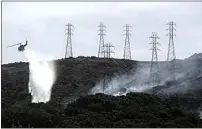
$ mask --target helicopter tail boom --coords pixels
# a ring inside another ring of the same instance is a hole
[[[18,46],[16,45],[21,45],[21,43],[17,43],[19,44],[10,45],[12,46],[7,46],[7,49],[9,47]]]

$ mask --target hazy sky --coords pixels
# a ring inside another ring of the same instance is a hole
[[[163,51],[158,52],[159,60],[166,60],[168,45],[168,36],[164,36],[168,33],[164,30],[167,28],[166,23],[173,20],[177,25],[176,29],[175,46],[177,58],[183,59],[195,53],[202,52],[202,2],[194,2],[190,3],[183,2],[179,3],[175,2],[163,2],[159,3],[155,2],[146,2],[142,3],[138,2],[127,3],[121,2],[123,3],[108,2],[104,3],[92,2],[81,3],[77,2],[74,3],[68,2],[2,2],[2,62],[5,63],[11,62],[26,61],[25,57],[22,53],[17,51],[17,47],[10,48],[6,48],[6,46],[22,42],[27,38],[29,42],[27,48],[32,49],[45,54],[53,56],[55,58],[63,58],[65,53],[65,48],[66,40],[64,31],[65,29],[65,24],[72,23],[75,27],[74,36],[72,37],[73,43],[73,56],[76,57],[80,55],[87,56],[97,56],[99,44],[98,29],[99,22],[103,22],[106,26],[107,33],[106,31],[105,41],[112,43],[115,47],[115,58],[123,58],[124,38],[123,33],[123,25],[128,24],[132,25],[131,50],[133,60],[151,60],[151,51],[148,51],[151,47],[149,38],[153,32],[157,32],[160,38],[159,41],[162,45],[158,47]]]

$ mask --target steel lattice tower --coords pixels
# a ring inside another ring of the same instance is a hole
[[[111,58],[111,53],[115,53],[114,50],[113,52],[111,48],[115,48],[114,47],[112,44],[108,43],[107,42],[104,46],[104,51],[103,52],[106,58]],[[103,86],[103,93],[105,93],[105,90],[108,86],[111,81],[111,77],[106,75],[104,72]],[[107,61],[105,58],[105,65],[107,68]]]
[[[153,85],[159,81],[158,66],[158,56],[157,51],[161,49],[158,49],[157,45],[161,45],[159,44],[161,43],[157,42],[157,39],[161,39],[157,36],[157,33],[156,32],[152,32],[152,36],[148,38],[151,38],[152,40],[153,41],[149,44],[152,44],[152,48],[149,50],[152,50],[152,54],[150,70],[150,80]]]
[[[168,49],[167,57],[168,69],[170,70],[171,74],[171,78],[174,82],[175,78],[175,66],[176,58],[175,51],[174,40],[174,36],[176,36],[174,33],[174,31],[176,31],[175,27],[176,25],[173,21],[169,22],[167,24],[165,24],[169,26],[168,29],[165,29],[169,31],[170,32],[166,35],[169,36],[169,40]]]
[[[69,57],[73,57],[72,46],[72,38],[73,32],[72,34],[73,28],[74,26],[70,23],[64,26],[68,27],[65,29],[65,35],[67,35],[67,41],[65,54],[65,58]]]
[[[124,28],[125,34],[124,32],[125,37],[125,41],[124,52],[123,57],[124,59],[128,59],[131,60],[131,56],[130,43],[130,39],[131,33],[130,35],[131,29],[130,31],[131,26],[127,24],[124,26]]]
[[[99,34],[98,35],[100,36],[99,43],[98,57],[105,57],[104,48],[104,37],[106,34],[105,35],[106,29],[105,31],[106,26],[101,22],[99,26],[98,25],[99,29],[98,32],[99,30]]]
[[[115,52],[111,50],[113,49],[110,49],[115,47],[111,44],[110,43],[106,43],[104,46],[104,54],[106,58],[111,58],[111,53],[114,53],[115,55]]]

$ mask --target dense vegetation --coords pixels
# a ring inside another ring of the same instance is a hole
[[[198,115],[188,112],[182,110],[177,107],[171,107],[170,104],[163,101],[159,98],[152,95],[140,93],[130,93],[125,96],[116,97],[99,94],[86,96],[84,97],[80,97],[77,101],[70,104],[64,109],[61,108],[60,105],[55,105],[52,103],[42,104],[16,104],[9,108],[2,111],[2,126],[5,127],[69,127],[199,127],[200,122]]]
[[[137,62],[126,60],[107,60],[95,58],[94,57],[88,58],[81,57],[79,58],[74,58],[58,60],[56,62],[57,76],[57,80],[52,89],[51,101],[45,104],[41,103],[37,104],[31,104],[31,97],[28,93],[28,80],[29,74],[28,63],[22,63],[24,62],[2,65],[2,85],[1,89],[2,99],[2,127],[200,127],[200,122],[198,114],[189,112],[180,104],[186,105],[188,98],[184,97],[183,99],[178,96],[160,98],[154,95],[139,93],[130,93],[125,96],[116,97],[100,94],[86,96],[91,88],[95,86],[96,82],[103,78],[104,74],[110,76],[122,74],[127,71],[129,75],[129,71],[133,69],[133,73],[135,71]],[[79,98],[79,99],[71,103],[64,107],[64,103],[68,100],[76,99],[74,98]],[[199,102],[195,99],[191,99],[196,106]]]

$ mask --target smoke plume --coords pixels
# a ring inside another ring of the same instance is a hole
[[[45,103],[49,101],[50,100],[52,87],[55,81],[55,67],[53,62],[49,61],[47,61],[48,59],[47,57],[40,53],[38,53],[32,50],[25,50],[24,52],[27,59],[29,63],[29,85],[28,83],[29,92],[32,96],[32,103],[36,103],[43,102]]]
[[[147,64],[137,63],[137,66],[135,70],[132,70],[135,72],[131,75],[128,75],[116,76],[111,79],[107,86],[105,90],[105,94],[108,94],[116,96],[120,95],[124,95],[129,92],[143,92],[144,90],[152,88],[153,86],[148,84],[149,78],[149,66],[151,65]],[[103,93],[103,80],[101,80],[95,87],[91,89],[90,94]],[[124,92],[121,91],[123,90]]]
[[[174,84],[172,84],[172,81],[170,77],[170,72],[168,68],[167,67],[167,63],[165,62],[159,62],[158,69],[159,78],[160,82],[159,82],[152,84],[149,83],[149,74],[150,63],[148,62],[139,62],[135,65],[137,66],[132,75],[128,75],[116,76],[112,78],[108,84],[104,93],[117,96],[118,95],[123,95],[129,92],[145,92],[152,91],[152,89],[156,88],[158,93],[162,92],[166,94],[169,93],[183,92],[187,92],[190,87],[193,88],[193,84],[195,88],[199,87],[196,81],[195,84],[192,80],[197,78],[202,77],[202,56],[201,54],[199,59],[199,57],[196,59],[192,57],[189,58],[184,60],[177,60],[176,62],[175,73],[176,79]],[[96,86],[91,89],[90,94],[101,93],[103,93],[103,80],[99,81]]]

